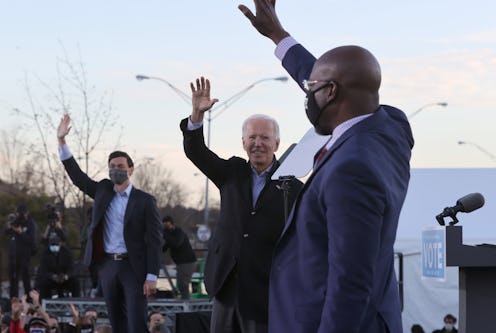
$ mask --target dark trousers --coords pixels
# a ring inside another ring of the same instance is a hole
[[[106,257],[99,268],[99,276],[111,326],[113,332],[126,333],[135,333],[148,332],[147,325],[147,300],[143,293],[143,289],[144,277],[138,278],[135,274],[128,259],[115,261]]]
[[[179,290],[182,299],[190,299],[190,294],[189,289],[192,277],[193,274],[196,268],[196,262],[191,263],[176,264],[176,269],[177,275],[176,273],[177,286]]]
[[[10,258],[9,263],[9,278],[10,294],[10,298],[15,297],[19,297],[19,280],[22,279],[24,289],[24,293],[27,294],[31,289],[30,274],[29,270],[30,266],[30,258]]]
[[[53,291],[56,291],[57,295],[61,298],[65,297],[65,292],[70,292],[73,297],[80,297],[80,290],[78,280],[72,277],[62,283],[58,283],[47,277],[39,277],[36,282],[35,287],[40,293],[40,299],[47,299],[51,298]]]
[[[237,299],[238,297],[238,283],[237,272],[236,270],[230,274],[218,296],[214,298],[210,327],[210,333],[268,333],[268,327],[267,323],[260,323],[249,319],[243,318],[240,313]]]

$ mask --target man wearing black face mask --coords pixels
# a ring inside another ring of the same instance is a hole
[[[88,228],[87,243],[85,251],[84,262],[88,266],[92,263],[98,264],[98,271],[111,325],[114,332],[147,332],[147,298],[156,292],[157,277],[159,272],[162,240],[162,227],[156,201],[153,196],[133,187],[129,178],[133,172],[133,162],[127,153],[119,151],[112,152],[108,157],[109,178],[98,182],[91,179],[81,170],[67,147],[65,139],[70,130],[70,115],[64,115],[59,125],[57,133],[60,157],[69,176],[75,185],[94,200],[91,223]]]
[[[306,92],[306,114],[317,132],[333,136],[316,159],[313,173],[301,190],[274,252],[269,295],[269,332],[328,332],[386,333],[402,331],[400,304],[395,275],[393,246],[400,212],[405,198],[409,180],[409,162],[414,140],[405,114],[396,108],[379,104],[379,90],[381,79],[381,72],[378,60],[367,50],[357,46],[343,46],[330,50],[317,59],[298,43],[283,29],[275,12],[275,0],[254,0],[256,8],[255,16],[244,4],[238,7],[257,30],[277,44],[276,52],[286,69]]]

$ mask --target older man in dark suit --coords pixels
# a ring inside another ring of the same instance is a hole
[[[119,151],[112,152],[108,157],[109,177],[98,182],[88,177],[79,167],[66,145],[65,138],[70,129],[70,117],[65,114],[59,125],[57,135],[59,143],[59,153],[69,177],[78,188],[94,199],[91,224],[88,229],[88,239],[85,251],[84,262],[88,266],[93,262],[99,265],[99,274],[111,324],[114,332],[147,332],[147,298],[156,292],[157,277],[159,272],[162,240],[162,227],[155,199],[149,194],[133,187],[129,178],[133,172],[133,162],[127,153]]]
[[[306,92],[305,110],[308,118],[318,133],[332,136],[328,143],[318,152],[313,173],[298,196],[285,228],[274,252],[270,283],[269,324],[270,332],[321,333],[348,332],[371,333],[402,332],[400,305],[394,267],[394,253],[393,249],[400,212],[407,192],[410,171],[409,162],[414,139],[407,119],[403,112],[393,107],[379,104],[379,89],[381,81],[381,71],[378,61],[368,50],[357,46],[343,46],[332,49],[317,59],[291,37],[282,27],[275,12],[275,0],[255,0],[256,16],[242,4],[240,9],[260,33],[268,37],[278,45],[276,51],[286,69]]]
[[[210,242],[205,269],[205,280],[207,291],[214,299],[214,306],[211,323],[211,333],[253,332],[262,333],[267,332],[268,282],[273,248],[285,223],[285,216],[283,192],[277,188],[277,182],[270,180],[272,173],[280,166],[274,155],[279,145],[279,129],[276,121],[267,115],[253,115],[243,123],[242,143],[250,161],[237,157],[222,159],[205,146],[202,126],[203,114],[218,100],[210,98],[210,82],[202,78],[191,84],[193,111],[190,117],[180,122],[184,137],[184,149],[187,156],[220,190],[221,200],[220,216],[213,237]],[[294,180],[290,184],[288,206],[290,206],[301,186],[300,181]]]

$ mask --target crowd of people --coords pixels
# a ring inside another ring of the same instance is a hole
[[[98,314],[95,309],[89,309],[81,316],[77,308],[71,304],[72,319],[71,323],[59,323],[56,316],[45,311],[41,306],[41,301],[45,299],[71,297],[78,297],[82,296],[79,280],[75,273],[75,260],[71,249],[67,244],[67,231],[63,223],[63,213],[61,207],[48,205],[47,226],[38,239],[38,224],[31,215],[26,204],[20,203],[14,213],[9,214],[3,228],[3,234],[8,243],[9,302],[3,302],[0,308],[1,328],[0,333],[47,332],[69,333],[74,332],[112,332],[111,325],[97,324]],[[163,251],[170,249],[172,260],[177,264],[177,286],[181,292],[181,299],[189,299],[189,286],[193,272],[196,270],[196,257],[188,237],[182,229],[176,226],[171,216],[165,216],[163,220],[163,229],[159,227],[161,234],[159,243],[163,245]],[[166,315],[152,311],[145,318],[149,331],[167,333],[168,329],[165,321]],[[39,263],[32,276],[32,258],[39,254]],[[97,273],[94,287],[85,295],[93,297],[93,289],[99,288],[100,282]],[[24,293],[18,287],[21,281]],[[157,255],[160,261],[160,250]]]

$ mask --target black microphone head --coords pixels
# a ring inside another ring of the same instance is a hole
[[[483,195],[479,193],[471,193],[457,200],[456,204],[460,207],[460,211],[466,213],[471,212],[482,207],[484,205],[485,201]]]

